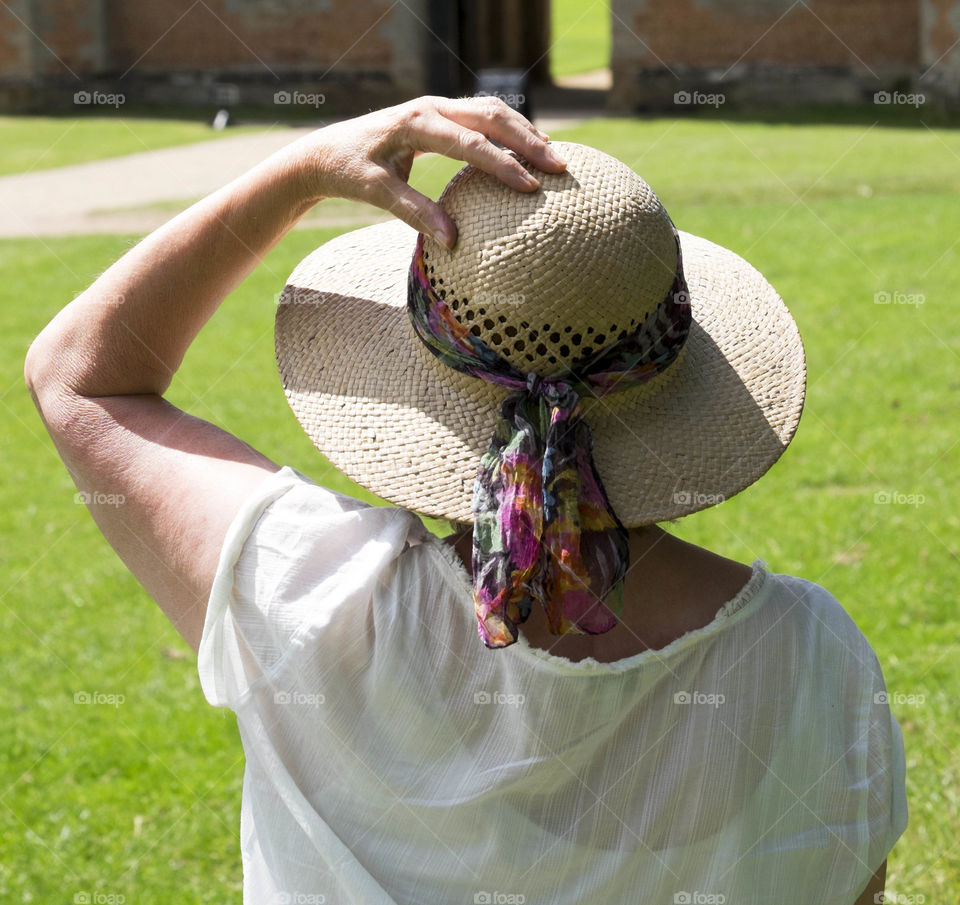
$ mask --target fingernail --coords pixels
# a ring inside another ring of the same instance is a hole
[[[565,162],[553,148],[547,146],[545,153],[548,159],[553,163],[559,165],[565,165]]]
[[[524,172],[524,182],[533,189],[539,185],[539,181],[529,172]]]
[[[538,129],[536,129],[537,133],[541,139],[545,141],[549,140],[549,135],[546,133]]]
[[[452,250],[454,245],[454,240],[452,234],[446,226],[436,228],[433,234],[435,240],[449,250]]]

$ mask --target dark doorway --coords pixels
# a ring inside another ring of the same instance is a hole
[[[544,0],[430,0],[428,7],[430,16],[429,26],[431,31],[430,92],[452,96],[473,94],[476,88],[476,74],[482,69],[498,68],[523,70],[531,87],[550,84],[550,2]]]

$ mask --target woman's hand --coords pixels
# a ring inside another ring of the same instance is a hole
[[[533,191],[539,184],[508,151],[497,147],[489,138],[518,153],[541,171],[561,173],[566,165],[546,144],[547,136],[501,100],[491,97],[452,99],[427,96],[320,129],[288,147],[295,155],[307,198],[340,197],[367,202],[383,208],[421,232],[428,233],[450,249],[456,241],[456,227],[440,206],[409,186],[408,179],[414,157],[421,152],[434,152],[470,163],[521,191]]]

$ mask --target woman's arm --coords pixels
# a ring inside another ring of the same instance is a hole
[[[533,190],[537,184],[511,156],[488,141],[491,137],[548,172],[562,171],[539,132],[522,117],[497,100],[423,98],[316,131],[283,149],[230,184],[196,204],[144,239],[59,313],[35,340],[26,357],[25,378],[43,419],[79,490],[89,493],[89,509],[109,542],[195,650],[200,640],[207,599],[226,530],[245,496],[278,466],[239,439],[172,406],[162,398],[189,345],[221,302],[310,208],[325,197],[349,197],[383,207],[411,225],[452,245],[456,229],[441,208],[406,184],[414,156],[423,150],[441,153],[472,163],[520,190]]]
[[[883,901],[887,862],[886,858],[877,870],[853,905],[875,905]]]
[[[42,403],[50,390],[54,400],[65,391],[89,397],[164,392],[194,337],[224,299],[311,207],[326,197],[354,198],[385,208],[419,230],[455,236],[455,227],[440,207],[411,188],[406,182],[416,151],[436,151],[474,164],[521,190],[533,190],[537,183],[514,158],[485,139],[488,135],[523,154],[543,169],[554,171],[545,142],[521,116],[493,98],[455,100],[424,98],[316,131],[281,150],[233,182],[189,208],[140,242],[54,318],[31,348],[26,365],[28,380]],[[56,372],[48,367],[56,359]]]

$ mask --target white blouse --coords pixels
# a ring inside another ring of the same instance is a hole
[[[488,650],[478,636],[467,572],[453,550],[425,530],[415,514],[393,507],[372,507],[319,486],[286,466],[266,479],[246,500],[227,533],[211,594],[199,654],[199,673],[207,701],[235,711],[246,757],[241,816],[244,903],[262,905],[369,905],[709,903],[851,905],[907,826],[904,742],[886,701],[883,674],[871,646],[841,605],[824,588],[800,578],[772,573],[757,559],[750,582],[707,624],[662,647],[611,663],[573,661],[530,646],[523,637],[506,649]]]

